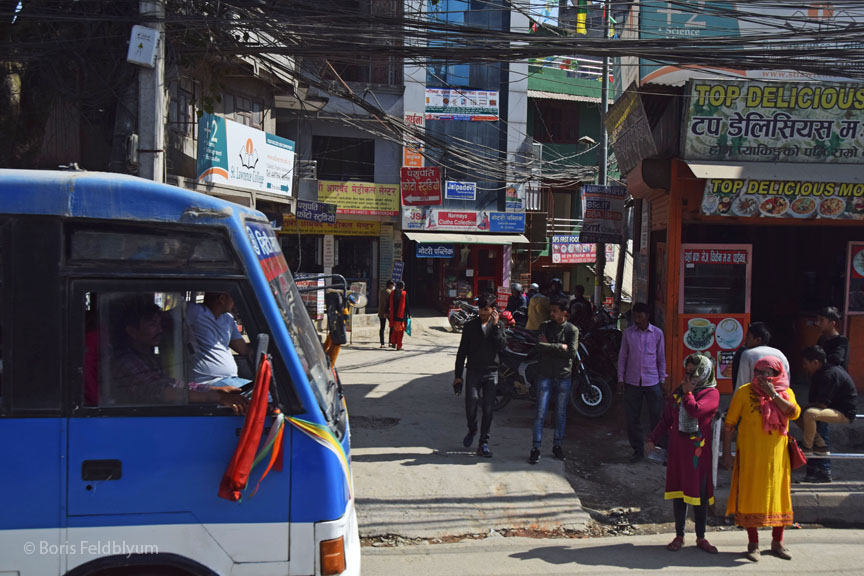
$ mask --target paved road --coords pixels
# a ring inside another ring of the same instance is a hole
[[[531,445],[527,411],[512,410],[494,420],[490,445],[495,455],[491,460],[475,456],[476,445],[466,450],[461,442],[466,430],[463,399],[452,394],[453,369],[459,336],[444,331],[445,319],[415,322],[415,336],[405,338],[405,351],[381,350],[373,339],[355,339],[353,346],[344,348],[336,362],[345,387],[352,432],[352,463],[361,536],[392,534],[413,537],[429,537],[483,533],[492,528],[584,529],[590,519],[565,477],[563,463],[551,459],[551,429],[544,440],[544,458],[537,467],[526,464]]]
[[[496,538],[452,544],[363,549],[363,573],[373,575],[406,574],[417,576],[451,574],[465,576],[482,576],[577,574],[692,574],[707,576],[747,573],[766,575],[810,574],[855,575],[864,573],[864,530],[809,529],[787,531],[786,544],[793,556],[793,561],[785,561],[767,553],[755,564],[743,558],[742,552],[746,547],[746,534],[739,530],[710,533],[710,539],[721,551],[716,555],[709,555],[694,547],[692,533],[681,552],[671,553],[663,548],[671,538],[667,535],[582,539],[558,539]],[[763,543],[770,541],[770,532],[760,532]]]

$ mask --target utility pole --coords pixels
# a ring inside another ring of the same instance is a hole
[[[608,175],[607,171],[608,161],[608,133],[606,125],[608,112],[609,72],[609,57],[604,55],[603,59],[601,93],[602,102],[601,107],[602,112],[601,119],[602,128],[600,146],[601,157],[599,163],[598,184],[604,186],[608,184]],[[605,248],[605,243],[596,243],[594,299],[594,304],[598,308],[603,304],[603,286],[606,261]],[[603,35],[605,41],[609,39],[610,0],[604,0],[603,9]]]
[[[165,16],[163,0],[139,0],[139,11],[142,16],[156,18],[157,22],[148,22],[147,26],[158,30],[157,52],[154,68],[141,67],[138,74],[139,90],[138,117],[138,155],[140,176],[157,182],[164,182],[164,62],[165,50],[163,21]]]

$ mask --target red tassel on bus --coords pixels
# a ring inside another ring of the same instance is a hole
[[[237,446],[219,487],[218,496],[236,502],[242,498],[243,491],[247,486],[253,462],[261,440],[267,414],[269,386],[271,379],[272,367],[265,353],[261,359],[256,375],[252,397]]]

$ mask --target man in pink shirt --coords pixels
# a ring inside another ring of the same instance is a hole
[[[663,331],[649,322],[649,309],[646,303],[636,303],[632,310],[634,324],[624,330],[618,363],[618,394],[623,396],[626,408],[628,435],[628,440],[633,450],[630,463],[640,462],[644,456],[644,437],[641,421],[643,400],[647,404],[651,429],[655,428],[662,414],[664,395],[663,389],[666,376],[665,346]]]

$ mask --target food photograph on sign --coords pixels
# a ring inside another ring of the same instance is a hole
[[[710,179],[706,183],[701,208],[703,214],[725,216],[810,219],[849,219],[864,220],[864,184],[846,183],[787,181],[727,180]]]

